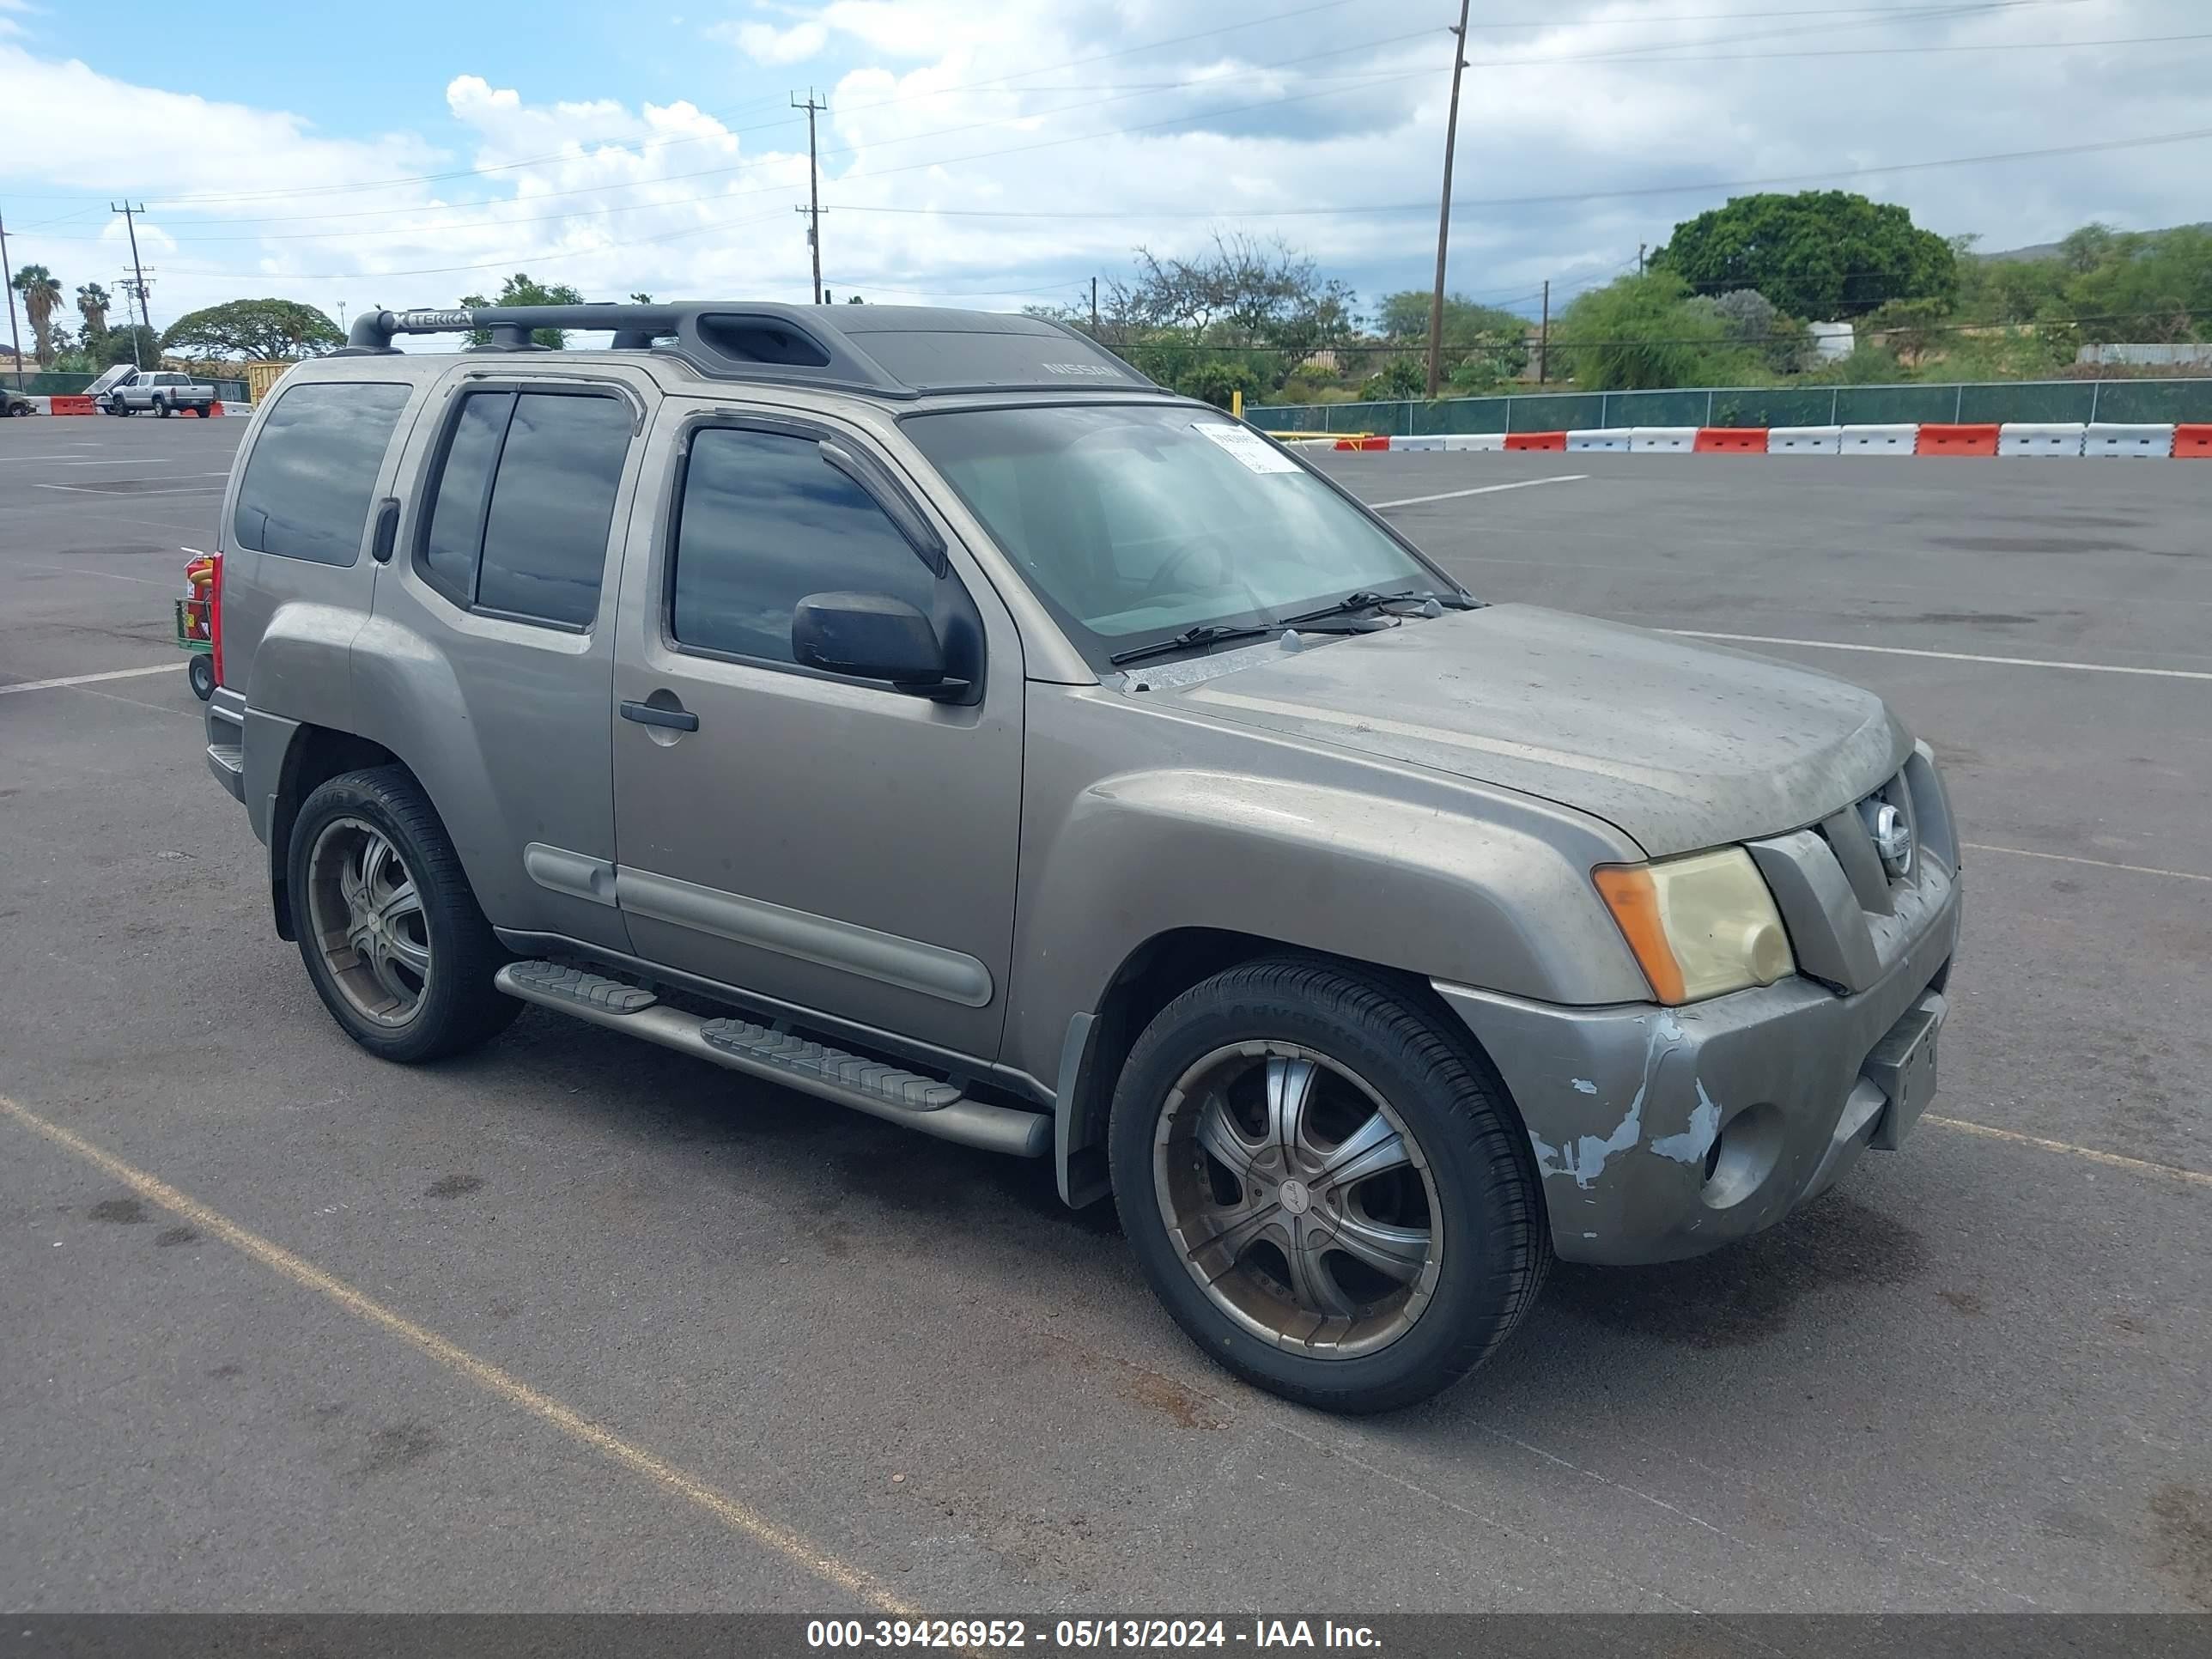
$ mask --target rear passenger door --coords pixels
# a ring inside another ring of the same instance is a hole
[[[489,920],[501,929],[625,950],[629,941],[611,893],[614,832],[609,731],[615,583],[609,571],[626,526],[651,382],[617,370],[586,376],[476,372],[454,376],[417,422],[388,560],[378,572],[374,620],[355,644],[355,684],[366,720],[404,736],[390,745],[422,775]]]

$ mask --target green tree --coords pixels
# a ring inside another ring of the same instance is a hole
[[[1652,255],[1652,269],[1675,273],[1696,291],[1708,294],[1743,288],[1756,289],[1787,314],[1824,320],[1863,313],[1890,301],[1913,298],[1952,299],[1958,286],[1957,256],[1944,238],[1915,227],[1906,209],[1849,192],[1809,191],[1790,195],[1768,193],[1731,198],[1726,205],[1677,225],[1669,241]]]
[[[107,313],[112,304],[112,296],[96,282],[76,288],[75,297],[78,311],[83,319],[82,340],[86,350],[94,349],[108,331]]]
[[[2212,319],[2212,232],[2191,225],[2152,233],[2106,233],[2097,240],[2098,262],[2069,278],[2057,305],[2047,313],[2077,321],[2083,338],[2091,341],[2175,342],[2196,337],[2202,319]],[[2085,233],[2078,232],[2061,246],[2067,248]]]
[[[1462,295],[1448,295],[1444,301],[1441,338],[1446,374],[1456,391],[1481,391],[1518,374],[1526,365],[1528,320],[1510,311],[1480,304]],[[1429,328],[1431,293],[1419,289],[1398,291],[1382,298],[1376,319],[1378,331],[1388,339],[1425,343]]]
[[[160,337],[149,328],[139,324],[127,324],[125,327],[108,330],[96,348],[87,346],[88,354],[102,368],[133,362],[149,368],[160,363],[161,350]]]
[[[1370,401],[1407,400],[1425,396],[1426,380],[1425,362],[1413,356],[1398,356],[1390,359],[1363,381],[1360,390],[1361,399]]]
[[[173,324],[161,336],[162,349],[184,355],[207,357],[233,356],[252,360],[297,359],[342,345],[344,338],[331,319],[316,307],[293,301],[269,298],[237,300],[191,313]]]
[[[51,366],[56,355],[52,317],[63,301],[64,286],[44,264],[28,264],[17,270],[10,283],[23,297],[27,316],[34,335],[34,356],[42,368]]]
[[[494,306],[507,307],[584,304],[582,293],[568,284],[541,284],[525,273],[519,272],[504,278],[495,301],[479,295],[464,295],[459,303],[463,308],[478,309]],[[566,346],[566,331],[556,328],[542,328],[532,331],[532,340],[535,344],[557,349]],[[488,344],[492,341],[489,331],[477,330],[471,332],[471,343]]]
[[[1560,315],[1553,327],[1551,349],[1553,363],[1565,369],[1578,386],[1591,390],[1632,390],[1718,384],[1741,378],[1752,366],[1751,354],[1730,339],[1729,325],[1712,307],[1693,305],[1688,283],[1673,271],[1655,271],[1644,276],[1628,276],[1579,296]]]
[[[1907,299],[1889,302],[1869,313],[1863,320],[1862,334],[1878,339],[1902,361],[1916,364],[1942,343],[1953,331],[1950,308],[1945,301],[1929,299]]]

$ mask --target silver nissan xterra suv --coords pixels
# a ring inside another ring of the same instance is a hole
[[[338,1024],[373,1054],[421,1062],[486,1041],[527,1002],[967,1146],[1052,1161],[1069,1205],[1112,1197],[1148,1280],[1194,1341],[1249,1382],[1324,1408],[1376,1411],[1425,1397],[1484,1360],[1530,1308],[1551,1260],[1636,1265],[1696,1255],[1769,1226],[1834,1182],[1865,1147],[1897,1147],[1929,1099],[1959,922],[1958,836],[1933,759],[1873,695],[1804,668],[1524,605],[1481,605],[1394,528],[1291,451],[1209,407],[1169,394],[1078,333],[1020,315],[732,302],[369,313],[343,352],[293,368],[247,431],[223,507],[209,763],[267,846],[276,921]],[[395,335],[488,331],[473,352],[401,355]],[[612,332],[607,349],[544,351],[529,343],[543,327]]]

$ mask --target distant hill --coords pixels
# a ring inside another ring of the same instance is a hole
[[[2060,252],[2060,243],[2054,241],[2005,250],[1988,251],[1975,250],[1973,257],[1984,261],[2031,261],[2055,258]],[[2212,222],[2200,222],[2191,226],[2165,228],[2142,233],[2154,235],[2164,234],[2164,229],[2191,228],[2212,231]]]

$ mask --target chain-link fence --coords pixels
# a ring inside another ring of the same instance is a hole
[[[1638,426],[1765,427],[1966,422],[2212,422],[2212,377],[2191,379],[1680,389],[1599,393],[1548,393],[1446,399],[1246,406],[1246,418],[1270,430],[1425,435],[1437,434],[1550,431]]]

